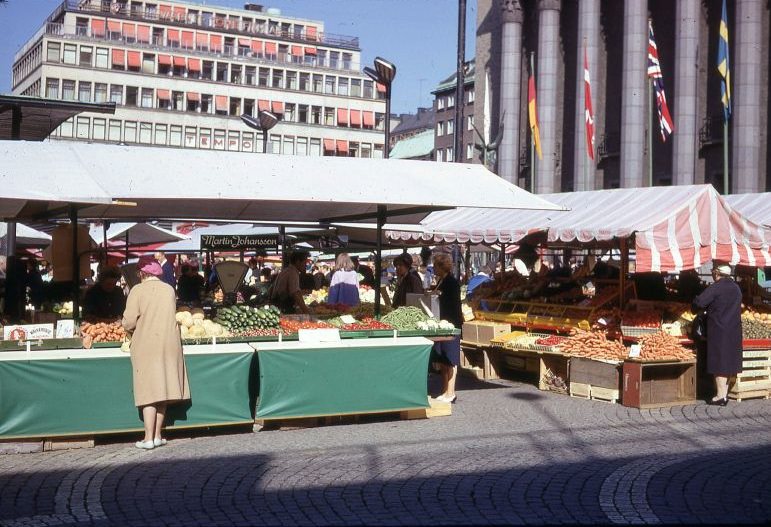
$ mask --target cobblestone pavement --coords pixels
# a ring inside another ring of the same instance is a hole
[[[129,525],[354,525],[714,523],[771,523],[771,401],[757,400],[730,403],[724,408],[696,405],[644,411],[538,391],[530,385],[502,381],[495,384],[463,381],[453,416],[419,421],[386,421],[303,429],[174,438],[164,447],[143,453],[128,443],[114,443],[87,449],[0,456],[0,526]]]

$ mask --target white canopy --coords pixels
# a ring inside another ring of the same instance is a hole
[[[399,213],[398,222],[417,221],[432,209],[464,206],[555,210],[556,206],[505,181],[480,165],[354,158],[289,156],[165,148],[146,148],[59,141],[32,143],[3,141],[0,152],[4,161],[0,170],[0,198],[67,200],[98,197],[105,203],[111,198],[133,203],[137,206],[103,205],[88,206],[81,210],[81,217],[112,219],[207,219],[285,221],[356,221],[375,218],[378,205],[385,205],[390,217]],[[3,203],[0,211],[11,218],[23,211]]]
[[[16,223],[16,245],[22,247],[42,247],[51,243],[51,236],[44,232],[34,229],[23,224]],[[3,239],[3,244],[7,233],[7,224],[0,221],[0,239]]]
[[[405,241],[414,240],[432,241],[438,243],[516,243],[531,234],[545,233],[549,242],[581,243],[600,242],[634,237],[637,271],[676,271],[697,267],[706,261],[717,259],[745,265],[771,265],[769,249],[771,230],[743,217],[730,207],[711,185],[635,188],[541,195],[546,199],[571,210],[565,212],[467,209],[434,212],[421,223],[424,233],[389,232],[388,237]]]
[[[182,235],[149,223],[113,223],[108,227],[107,234],[108,241],[119,239],[119,241],[125,240],[127,233],[129,245],[146,245],[184,240],[188,239],[188,236]],[[90,236],[98,244],[103,244],[103,230],[101,226],[92,225],[90,229]]]
[[[211,225],[204,227],[197,228],[189,232],[184,240],[167,243],[157,248],[158,251],[169,252],[198,252],[201,248],[201,235],[246,235],[250,236],[270,234],[278,234],[278,227],[266,226],[256,226],[252,224],[243,223],[241,224],[229,224]],[[290,228],[285,229],[286,234],[293,234],[313,232],[319,232],[316,230],[310,230],[306,228]]]
[[[724,197],[729,205],[745,217],[756,223],[771,227],[771,191],[764,193],[757,193],[729,195]]]

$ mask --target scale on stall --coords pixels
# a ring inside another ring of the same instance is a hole
[[[243,263],[235,261],[223,261],[214,266],[215,271],[224,296],[224,304],[231,305],[236,303],[237,293],[240,288],[244,283],[246,275],[249,269],[247,265]]]

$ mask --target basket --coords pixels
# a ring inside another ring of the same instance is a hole
[[[622,325],[621,328],[623,335],[627,337],[641,337],[650,334],[654,334],[662,331],[661,328],[651,328],[632,326],[626,326]]]

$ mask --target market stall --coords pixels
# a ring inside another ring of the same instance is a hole
[[[336,221],[376,221],[380,229],[389,216],[408,222],[419,220],[431,211],[462,206],[495,207],[560,208],[507,183],[480,166],[428,164],[408,161],[249,155],[172,149],[143,149],[115,146],[57,142],[40,144],[0,143],[0,151],[9,162],[2,175],[11,188],[30,173],[56,173],[77,188],[96,186],[105,198],[97,204],[63,210],[47,207],[33,211],[35,217],[99,220],[145,221],[163,219],[192,221],[306,222],[325,227]],[[305,344],[290,343],[306,328],[339,331],[321,321],[286,320],[237,305],[222,305],[208,313],[189,312],[191,324],[183,323],[188,332],[184,350],[191,364],[218,359],[220,345],[237,346],[232,353],[240,358],[245,346],[257,342],[254,354],[265,357],[264,385],[247,381],[245,356],[234,361],[232,374],[246,381],[237,385],[239,404],[218,389],[195,388],[206,381],[204,365],[191,380],[192,404],[178,422],[182,426],[226,424],[252,418],[261,407],[250,402],[257,388],[267,405],[261,415],[296,415],[309,409],[293,409],[290,399],[307,400],[318,397],[336,402],[312,412],[387,411],[428,406],[425,372],[396,366],[398,356],[411,365],[427,365],[430,342],[420,337],[448,338],[458,330],[440,328],[438,322],[426,323],[425,329],[376,329],[366,317],[339,319],[343,344],[323,344],[321,352],[308,352]],[[45,390],[24,390],[5,378],[35,359],[40,371],[68,371],[65,391],[82,395],[80,399],[61,401],[60,414],[67,417],[88,396],[99,397],[89,388],[99,360],[118,371],[127,364],[127,357],[114,349],[108,352],[93,350],[8,351],[0,375],[7,425],[2,435],[46,437],[71,433],[93,433],[137,428],[136,410],[129,405],[131,390],[125,387],[119,398],[104,397],[98,413],[118,416],[110,421],[47,428],[45,419],[36,418],[34,427],[24,417],[24,407],[44,407],[49,403]],[[338,383],[298,383],[281,376],[283,362],[300,359],[305,372],[329,371],[333,362],[341,371],[334,374],[359,381],[354,387]],[[120,345],[117,328],[105,326],[83,328],[97,346],[106,334],[111,340],[104,345]],[[26,218],[29,210],[4,202],[0,210],[11,220]],[[462,190],[469,178],[473,178],[479,194],[470,195]],[[5,342],[23,347],[31,340],[25,337]],[[125,384],[127,378],[112,378],[112,389]],[[44,347],[57,346],[57,339],[51,339]]]

